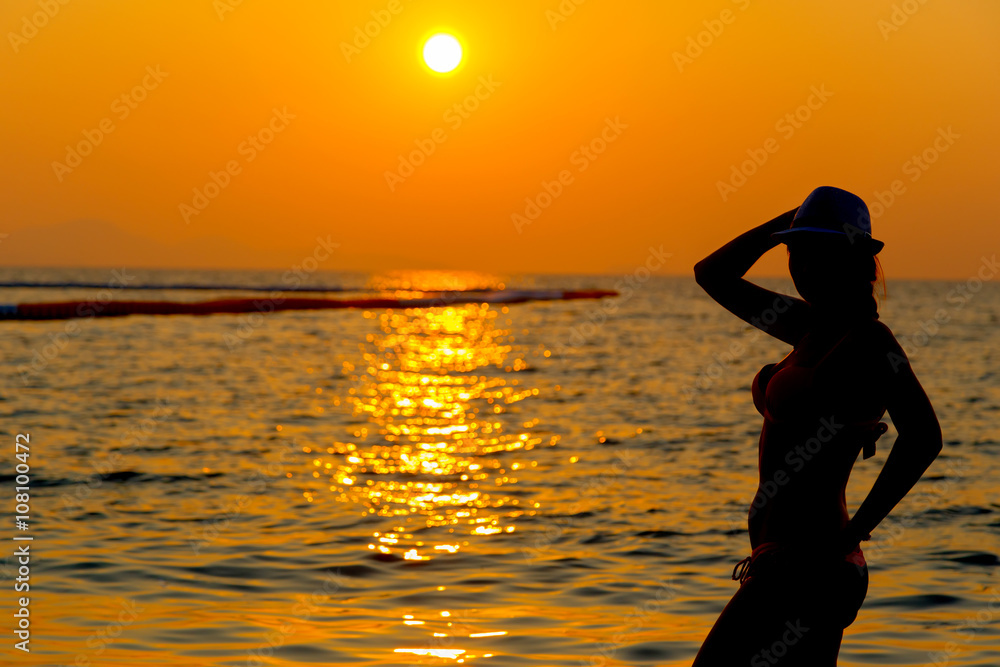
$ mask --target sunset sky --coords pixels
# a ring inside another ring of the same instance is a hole
[[[446,268],[512,272],[628,272],[645,260],[651,246],[672,254],[664,274],[690,274],[692,264],[734,236],[798,204],[817,185],[833,185],[854,191],[869,203],[887,277],[966,279],[1000,247],[997,223],[1000,96],[1000,4],[990,0],[949,2],[716,0],[691,2],[531,0],[492,3],[436,0],[303,1],[149,0],[129,3],[94,0],[6,0],[0,7],[3,159],[0,178],[0,265],[131,265],[130,244],[145,243],[144,266],[284,267],[314,247],[318,236],[340,244],[329,269]],[[423,41],[434,32],[451,32],[463,45],[464,61],[452,75],[433,74],[419,58]],[[761,276],[787,273],[783,247],[754,269]],[[195,247],[223,249],[198,256]]]

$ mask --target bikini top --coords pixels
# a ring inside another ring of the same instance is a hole
[[[833,391],[838,387],[815,383],[815,376],[826,360],[849,335],[850,331],[835,343],[814,366],[808,367],[788,363],[775,371],[775,367],[784,362],[791,356],[792,352],[780,361],[763,366],[752,381],[751,390],[755,407],[765,419],[773,423],[814,423],[824,415],[819,412],[822,407],[828,409],[836,395]],[[875,454],[875,442],[889,427],[880,421],[881,415],[877,418],[845,423],[846,428],[856,432],[864,441],[864,460]]]

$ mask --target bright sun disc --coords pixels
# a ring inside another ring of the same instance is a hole
[[[462,56],[462,49],[460,44],[454,36],[442,33],[434,35],[428,39],[423,48],[424,61],[431,70],[440,73],[446,73],[455,69],[460,63]]]

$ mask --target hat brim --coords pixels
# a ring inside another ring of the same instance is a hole
[[[821,234],[834,235],[845,238],[853,243],[861,243],[872,250],[872,254],[876,254],[882,250],[884,246],[883,242],[875,239],[869,234],[860,231],[851,239],[846,232],[817,227],[795,227],[773,233],[769,236],[783,243],[787,243],[792,238],[817,234]]]

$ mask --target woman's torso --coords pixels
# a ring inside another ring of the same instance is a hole
[[[807,334],[783,360],[763,367],[753,380],[752,391],[755,405],[764,418],[759,444],[759,487],[750,508],[748,523],[752,547],[764,542],[831,542],[848,520],[845,491],[850,472],[865,441],[873,439],[865,432],[885,414],[884,392],[873,362],[870,327],[879,325],[875,319],[852,323],[838,331],[814,330]]]

